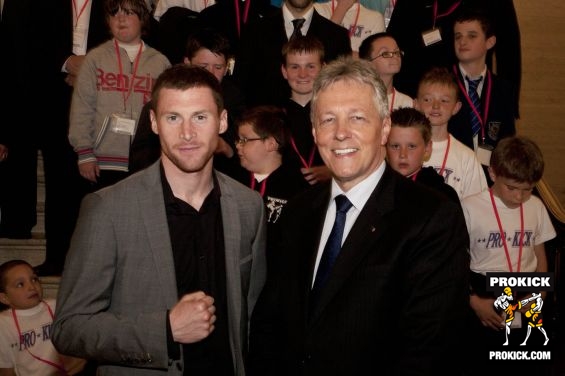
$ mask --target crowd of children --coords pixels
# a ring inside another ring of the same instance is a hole
[[[318,152],[312,131],[310,103],[316,78],[326,63],[346,53],[369,62],[386,87],[391,123],[386,149],[386,161],[395,171],[418,184],[423,184],[460,205],[468,228],[471,284],[469,311],[470,353],[481,359],[480,351],[496,345],[509,328],[499,326],[504,317],[496,308],[494,296],[484,290],[486,272],[548,272],[548,263],[544,243],[557,236],[544,204],[532,192],[544,173],[543,153],[532,140],[516,135],[517,88],[489,67],[490,54],[498,43],[493,19],[477,9],[456,11],[451,32],[453,59],[447,64],[426,67],[406,92],[414,93],[414,97],[397,90],[395,77],[402,72],[406,46],[386,29],[393,8],[382,1],[378,9],[366,9],[361,3],[342,0],[315,4],[305,0],[302,8],[291,0],[284,0],[279,8],[264,4],[254,10],[253,20],[240,19],[242,2],[236,1],[236,24],[237,36],[199,24],[183,43],[183,63],[209,70],[222,85],[223,106],[228,110],[228,128],[216,146],[214,167],[259,193],[265,202],[267,229],[267,257],[270,264],[269,243],[278,238],[277,221],[289,200],[319,183],[328,181],[331,177]],[[111,38],[87,51],[80,73],[67,79],[74,87],[68,136],[77,158],[79,172],[93,191],[113,184],[160,160],[160,144],[151,94],[154,81],[175,59],[147,34],[149,25],[167,19],[167,12],[180,4],[162,0],[152,14],[145,0],[107,0],[105,17]],[[0,301],[5,308],[0,314],[0,374],[78,374],[85,362],[58,354],[49,339],[56,300],[43,299],[41,285],[33,267],[24,261],[14,260],[0,265]],[[218,23],[217,4],[206,11],[208,26]],[[9,150],[0,137],[0,159],[8,158]],[[542,308],[539,302],[521,310],[533,315]],[[296,15],[304,19],[298,30],[293,30],[291,21]],[[216,3],[212,1],[191,12],[191,16]],[[431,40],[432,34],[423,37],[431,46],[442,41]],[[479,361],[470,368],[478,370],[486,364]],[[497,243],[484,240],[497,233]],[[1,219],[2,226],[8,226],[9,216]],[[28,343],[24,334],[39,338]],[[533,326],[523,325],[529,337]],[[258,41],[270,41],[269,46],[257,45]],[[60,276],[63,264],[53,269]],[[186,8],[194,2],[184,2]],[[0,196],[0,206],[6,199]]]

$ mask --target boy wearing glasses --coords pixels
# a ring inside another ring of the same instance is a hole
[[[407,107],[413,107],[413,99],[407,95],[396,90],[393,85],[393,78],[401,69],[403,53],[399,48],[394,38],[386,32],[382,32],[367,37],[361,44],[359,51],[359,57],[370,62],[387,88],[387,93],[390,111],[398,108]]]
[[[237,137],[235,142],[241,166],[249,172],[241,175],[240,182],[259,192],[265,202],[267,217],[267,235],[268,243],[275,239],[278,226],[278,219],[284,207],[290,198],[309,187],[299,168],[293,164],[283,161],[283,154],[288,145],[290,140],[286,114],[284,110],[276,106],[262,105],[247,109],[238,121]],[[267,252],[267,264],[271,263],[272,256]]]

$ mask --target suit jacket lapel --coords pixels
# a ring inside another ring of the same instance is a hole
[[[390,168],[387,166],[384,174],[368,200],[347,237],[324,288],[320,291],[316,305],[312,307],[310,318],[312,323],[316,320],[330,301],[341,288],[345,282],[363,260],[368,252],[378,252],[377,241],[386,232],[388,225],[384,219],[386,214],[394,209],[394,195],[393,191],[394,181]]]
[[[146,231],[149,235],[149,246],[152,251],[154,262],[158,271],[157,280],[160,289],[165,297],[168,304],[172,307],[178,301],[175,269],[165,208],[160,171],[160,162],[155,162],[149,169],[145,176],[144,184],[140,188],[138,197],[139,207],[143,208],[141,220]],[[148,202],[153,204],[147,205]]]

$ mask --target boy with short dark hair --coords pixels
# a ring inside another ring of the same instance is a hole
[[[11,260],[0,265],[0,302],[3,308],[7,308],[0,312],[0,375],[67,375],[74,374],[84,367],[84,360],[67,357],[60,355],[52,344],[50,335],[52,326],[55,303],[54,299],[43,299],[43,292],[40,280],[29,263],[23,260]]]
[[[249,172],[242,176],[241,182],[260,193],[266,206],[267,220],[267,261],[270,265],[272,256],[269,252],[269,244],[273,243],[278,235],[278,220],[284,209],[289,199],[308,188],[309,184],[303,177],[299,167],[284,160],[283,156],[290,143],[290,137],[285,111],[277,106],[261,105],[245,110],[238,122],[236,145],[241,166]]]
[[[484,13],[477,11],[469,11],[460,14],[456,19],[454,25],[454,48],[458,62],[452,68],[460,90],[460,95],[463,99],[461,110],[450,120],[448,129],[451,134],[465,145],[474,150],[479,161],[483,166],[489,186],[493,183],[489,179],[487,169],[492,151],[502,138],[515,135],[515,115],[517,111],[514,100],[515,96],[512,85],[489,70],[486,63],[487,56],[496,44],[496,38],[493,25],[489,19]]]
[[[489,171],[493,184],[490,189],[462,200],[462,205],[470,238],[471,272],[471,284],[470,305],[474,313],[471,318],[471,350],[479,351],[488,349],[493,350],[503,345],[506,336],[506,346],[510,336],[510,346],[521,344],[525,337],[525,322],[519,325],[521,319],[519,309],[523,312],[529,310],[529,304],[514,311],[514,318],[511,325],[504,322],[503,312],[497,312],[494,306],[495,296],[486,291],[485,275],[489,272],[508,272],[517,273],[548,272],[548,265],[544,244],[555,237],[556,233],[543,201],[531,194],[535,186],[542,178],[544,167],[542,152],[532,140],[518,135],[501,140],[493,151]],[[516,296],[513,305],[531,295]],[[512,329],[517,334],[508,334]]]
[[[431,126],[429,121],[424,114],[413,108],[405,107],[391,111],[391,128],[386,146],[387,156],[387,160],[393,169],[416,182],[426,185],[443,193],[459,205],[460,201],[456,191],[450,185],[446,184],[443,178],[435,171],[433,167],[423,167],[423,162],[428,159],[432,151]]]

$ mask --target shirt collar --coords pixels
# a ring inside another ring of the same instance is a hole
[[[294,29],[293,23],[292,22],[295,18],[290,11],[285,3],[283,1],[282,9],[284,24],[287,38],[290,38]],[[301,18],[305,18],[305,22],[301,29],[303,35],[306,35],[308,31],[311,24],[314,11],[313,3],[310,8]]]
[[[365,179],[356,185],[347,192],[343,192],[334,179],[332,179],[331,190],[331,198],[330,202],[338,195],[345,194],[357,210],[361,211],[384,174],[386,163],[383,161],[379,167]]]

